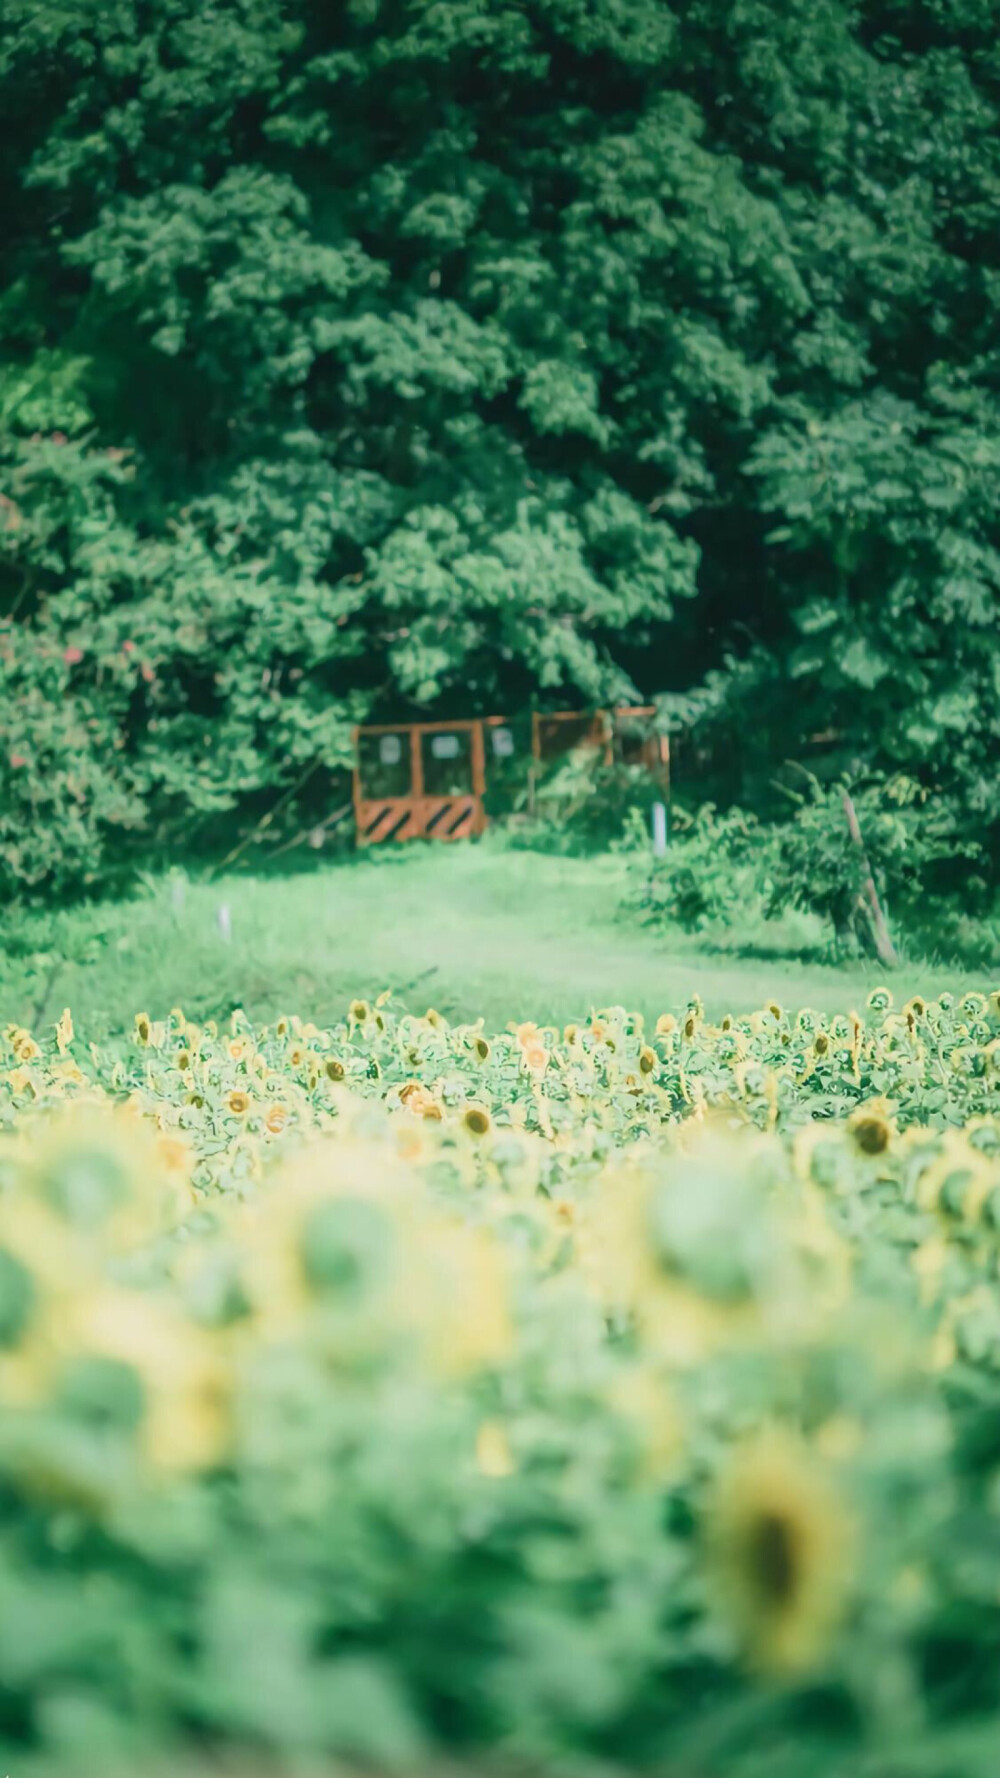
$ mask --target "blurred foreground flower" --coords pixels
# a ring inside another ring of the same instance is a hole
[[[720,1606],[728,1617],[750,1665],[777,1673],[807,1671],[822,1660],[845,1612],[850,1597],[855,1557],[855,1532],[849,1511],[818,1459],[794,1435],[775,1428],[733,1448],[720,1476],[707,1519],[707,1544],[710,1568]]]

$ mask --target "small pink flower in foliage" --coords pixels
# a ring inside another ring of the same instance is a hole
[[[9,763],[14,769],[25,767],[28,763],[27,759],[19,754],[13,753],[9,757]]]
[[[130,638],[122,643],[122,652],[127,655],[133,652],[135,648],[135,644]]]
[[[155,671],[148,663],[144,663],[141,668],[141,673],[144,680],[148,683],[152,683],[155,678]]]
[[[64,662],[68,665],[73,665],[77,664],[83,660],[83,651],[77,645],[69,645],[64,649],[63,656]]]

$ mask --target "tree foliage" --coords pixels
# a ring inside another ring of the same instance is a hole
[[[1000,61],[992,0],[382,0],[322,8],[297,0],[6,0],[0,45],[6,226],[0,246],[0,674],[0,874],[21,881],[86,876],[123,832],[165,833],[346,764],[351,722],[371,711],[458,711],[688,689],[715,673],[716,707],[760,748],[829,730],[869,764],[932,778],[980,832],[999,824],[997,611],[1000,588],[1000,250]]]

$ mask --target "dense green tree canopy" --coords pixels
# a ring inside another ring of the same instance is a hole
[[[0,321],[0,872],[22,880],[94,868],[99,839],[131,825],[157,832],[345,763],[351,722],[369,711],[458,710],[697,688],[756,744],[788,753],[818,729],[835,733],[868,762],[930,773],[981,832],[1000,823],[1000,49],[995,0],[150,0],[3,0],[0,72],[4,114]]]

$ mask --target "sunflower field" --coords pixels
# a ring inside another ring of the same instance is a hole
[[[651,1770],[679,1778],[988,1778],[1000,1738],[1000,994],[907,1002],[878,989],[861,1012],[828,1019],[775,1005],[709,1024],[698,1001],[650,1028],[618,1006],[560,1030],[527,1024],[499,1033],[357,1000],[329,1030],[289,1017],[259,1030],[237,1014],[226,1029],[140,1012],[129,1045],[105,1052],[79,1043],[68,1011],[45,1033],[10,1026],[0,1041],[0,1765],[13,1774],[176,1770],[178,1759],[249,1761],[254,1771],[429,1771],[448,1761],[526,1772]]]

